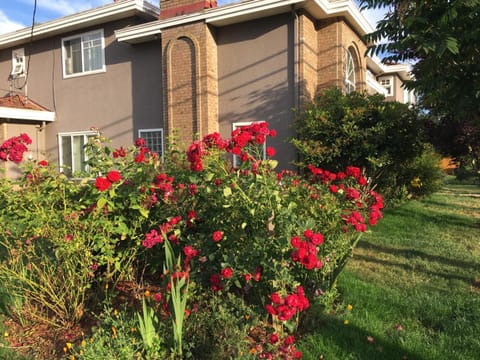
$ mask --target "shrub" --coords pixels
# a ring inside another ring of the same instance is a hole
[[[276,162],[268,158],[262,161],[261,152],[266,139],[276,134],[266,123],[255,123],[235,130],[228,141],[213,133],[193,143],[185,153],[172,152],[161,165],[156,154],[150,152],[140,138],[131,149],[111,149],[102,138],[92,139],[87,147],[90,169],[97,177],[76,182],[56,173],[42,163],[27,165],[24,179],[14,182],[3,181],[5,189],[16,185],[18,193],[6,191],[0,196],[2,224],[7,224],[1,240],[7,252],[0,273],[6,288],[13,292],[30,291],[23,304],[32,308],[38,305],[38,298],[46,316],[53,311],[63,326],[79,321],[88,304],[86,300],[91,294],[120,287],[126,279],[137,284],[138,288],[147,287],[152,300],[137,319],[147,354],[154,344],[147,330],[154,327],[154,319],[170,329],[171,336],[160,335],[173,358],[188,356],[189,349],[202,348],[202,344],[185,342],[185,333],[192,334],[192,329],[209,332],[227,317],[238,317],[242,311],[249,313],[229,322],[234,328],[221,330],[225,337],[238,336],[251,348],[242,351],[227,339],[211,339],[212,347],[225,343],[224,356],[251,355],[250,350],[263,357],[281,356],[293,359],[302,355],[295,349],[293,334],[301,318],[313,302],[331,301],[337,278],[361,235],[381,217],[382,199],[371,187],[360,168],[349,166],[340,171],[332,172],[310,165],[303,177],[288,171],[275,172]],[[60,311],[71,299],[64,294],[54,305],[46,300],[44,287],[30,287],[30,277],[9,277],[7,264],[12,262],[19,253],[18,273],[28,273],[30,263],[46,264],[40,275],[50,281],[55,290],[70,294],[75,290],[81,294],[81,312]],[[238,156],[240,167],[231,167],[232,156]],[[68,289],[61,288],[60,279],[68,285]],[[68,281],[79,281],[80,289]],[[196,336],[198,342],[206,337]],[[189,321],[201,322],[194,326]]]
[[[369,95],[362,93],[354,93],[343,95],[339,89],[334,88],[325,91],[303,110],[298,112],[295,124],[297,135],[292,141],[301,156],[300,166],[304,167],[311,164],[338,171],[348,165],[354,165],[366,170],[377,186],[378,191],[388,199],[402,197],[405,190],[410,189],[410,179],[403,178],[398,170],[407,166],[424,152],[424,125],[425,121],[418,111],[398,102],[386,102],[381,95]]]

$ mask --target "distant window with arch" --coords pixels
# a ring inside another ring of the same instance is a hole
[[[355,82],[356,84],[355,77],[355,64],[352,52],[350,49],[346,51],[345,74],[345,90],[347,94],[351,93],[351,92],[355,91]]]

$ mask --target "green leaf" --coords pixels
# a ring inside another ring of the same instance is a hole
[[[232,191],[230,187],[226,187],[223,189],[223,193],[225,197],[228,197],[232,195]]]
[[[207,182],[211,181],[213,179],[214,175],[215,174],[210,172],[204,175],[206,176],[204,177]]]
[[[140,213],[143,217],[148,218],[149,216],[149,210],[142,207],[139,207],[138,209]]]
[[[102,209],[105,205],[107,203],[107,199],[103,197],[102,197],[98,199],[97,204],[97,209]]]

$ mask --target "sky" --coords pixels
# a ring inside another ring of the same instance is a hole
[[[37,0],[37,8],[35,18],[35,23],[41,23],[68,15],[74,13],[100,6],[111,2],[114,0]],[[0,34],[11,32],[23,28],[31,26],[33,16],[34,4],[35,0],[0,0]],[[383,18],[384,10],[377,10],[371,11],[366,11],[365,15],[373,25],[378,20]],[[219,5],[225,4],[229,2],[235,2],[235,0],[218,0]],[[150,2],[157,4],[159,2],[151,0]]]

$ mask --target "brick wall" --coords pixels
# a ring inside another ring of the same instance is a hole
[[[164,121],[167,135],[171,135],[175,129],[178,133],[179,140],[187,147],[196,136],[201,137],[217,129],[218,109],[217,71],[216,46],[214,37],[207,25],[200,22],[179,27],[162,30],[162,52],[164,61],[163,68],[163,78],[165,92],[164,97]]]
[[[164,19],[172,17],[196,12],[200,11],[204,9],[212,8],[217,6],[216,0],[160,0],[160,10],[159,18]]]
[[[356,72],[356,90],[361,91],[365,89],[366,65],[364,57],[366,46],[359,36],[340,18],[321,20],[318,23],[318,84],[317,91],[334,86],[344,88],[345,68],[346,49],[353,49]]]
[[[318,41],[317,36],[316,21],[305,14],[301,14],[299,17],[299,51],[299,62],[300,92],[300,101],[301,103],[310,101],[316,94],[318,83],[318,64],[319,60],[318,53]]]

